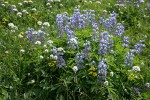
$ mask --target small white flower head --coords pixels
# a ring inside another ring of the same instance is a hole
[[[8,25],[10,28],[14,28],[15,25],[12,23],[8,23]]]
[[[57,47],[57,51],[61,52],[62,50],[64,53],[64,49],[62,47],[59,47],[58,49]]]
[[[51,3],[46,3],[46,6],[49,6],[50,4]]]
[[[110,72],[110,76],[113,77],[114,76],[114,72]]]
[[[37,31],[33,31],[32,33],[33,35],[37,35],[39,33]]]
[[[103,10],[104,13],[107,13],[107,10]]]
[[[45,49],[45,53],[48,53],[50,51],[47,49]]]
[[[63,4],[60,4],[60,7],[63,7]]]
[[[23,15],[21,14],[23,13],[19,12],[18,11],[17,16],[21,17]]]
[[[24,0],[23,3],[28,3],[28,1],[26,0]]]
[[[38,57],[41,59],[45,58],[41,55]]]
[[[34,8],[30,9],[34,12],[36,11],[36,8]]]
[[[134,66],[133,65],[132,70],[136,72],[141,71],[139,66]]]
[[[36,41],[35,44],[40,45],[41,45],[41,42],[40,41]]]
[[[27,10],[22,10],[22,13],[27,13]]]
[[[19,33],[18,38],[22,38],[24,37],[20,34]]]
[[[15,12],[17,12],[19,11],[15,8],[11,9]]]
[[[105,80],[104,85],[108,86],[108,84],[109,84],[107,80],[106,82]]]
[[[6,4],[8,4],[8,2],[3,2]]]
[[[60,0],[52,0],[55,2],[60,2]]]
[[[20,52],[23,53],[26,51],[24,49],[20,49]]]
[[[101,2],[100,1],[96,1],[96,4],[101,4]]]
[[[54,60],[57,60],[58,58],[56,54],[54,57]]]
[[[75,66],[71,69],[76,73],[78,71],[78,67],[76,66]]]
[[[148,88],[150,88],[150,83],[146,83],[145,86]]]
[[[54,55],[52,53],[50,56],[51,59],[54,59]]]
[[[22,5],[21,1],[20,3],[18,3],[19,6],[23,6]]]
[[[45,44],[42,46],[45,48],[47,48],[47,45]]]
[[[40,26],[43,24],[41,23],[43,22],[39,21],[36,23]]]
[[[50,57],[52,59],[57,60],[58,56],[57,58],[57,55],[55,55],[51,54]]]
[[[13,29],[18,30],[18,27],[16,26],[14,26]]]
[[[5,4],[1,4],[1,6],[5,7]]]
[[[7,54],[10,52],[6,51],[4,52]]]
[[[52,40],[48,40],[47,43],[49,44],[53,44],[53,41]]]
[[[139,3],[144,3],[144,0],[138,0],[141,2]]]
[[[47,22],[45,22],[44,21],[43,26],[45,26],[49,27],[51,25]]]
[[[78,42],[75,38],[71,38],[70,41],[70,42],[74,44],[78,44]]]
[[[16,5],[11,5],[12,8],[16,8]]]
[[[28,3],[33,3],[33,1],[31,0],[29,0]]]

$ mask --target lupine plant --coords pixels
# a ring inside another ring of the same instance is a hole
[[[150,27],[149,25],[150,19],[150,2],[147,0],[43,0],[39,1],[31,0],[1,0],[0,3],[0,59],[0,100],[85,100],[148,100],[150,97],[150,61],[149,63],[150,55],[149,51],[150,47],[149,31]]]

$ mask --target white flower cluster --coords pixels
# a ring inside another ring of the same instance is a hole
[[[57,60],[58,56],[57,58],[57,55],[55,55],[51,54],[50,57],[50,59]]]
[[[133,66],[132,69],[132,71],[139,72],[137,71],[141,71],[139,66]]]
[[[19,30],[17,29],[19,28],[12,23],[8,23],[9,28],[11,28],[11,31],[14,32],[16,31],[14,30]]]
[[[76,73],[78,71],[78,67],[76,66],[75,66],[71,69]]]
[[[43,25],[43,27],[49,27],[50,26],[49,22],[45,22],[39,21],[36,23],[40,26]]]

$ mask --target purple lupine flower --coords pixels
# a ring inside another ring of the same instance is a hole
[[[110,20],[110,24],[111,26],[116,25],[117,21],[116,23],[116,13],[112,12],[114,13],[111,13],[109,18]]]
[[[106,54],[110,51],[111,51],[113,43],[112,39],[111,41],[112,36],[107,33],[109,32],[104,31],[106,32],[102,32],[100,36],[100,41],[98,53],[101,57],[102,56]]]
[[[107,61],[103,60],[100,60],[98,66],[98,82],[102,82],[102,83],[106,81],[107,71],[107,65],[104,63]]]
[[[79,29],[85,28],[87,24],[87,20],[84,14],[81,14],[79,20],[79,27],[78,25]]]
[[[126,53],[126,58],[124,62],[127,66],[132,66],[133,65],[132,61],[133,62],[135,56],[134,53],[135,51],[134,50],[130,50],[130,51]]]
[[[84,49],[82,51],[84,55],[86,61],[87,60],[88,61],[90,57],[89,54],[91,50],[91,48],[90,41],[87,41],[86,39],[86,43],[83,44]]]
[[[135,92],[136,96],[137,95],[140,93],[140,89],[138,88],[133,88]]]
[[[122,42],[123,42],[122,46],[126,48],[129,48],[130,40],[130,38],[126,36],[124,36]]]
[[[33,35],[34,29],[32,28],[28,28],[28,29],[25,33],[27,36],[26,37],[31,40],[34,38],[34,33]]]
[[[57,26],[59,35],[59,37],[62,37],[64,32],[65,32],[64,29],[64,22],[63,15],[61,14],[57,14],[56,19]]]
[[[79,25],[80,14],[81,16],[80,11],[79,9],[74,9],[74,13],[73,14],[70,18],[70,21],[73,29],[76,29]]]
[[[84,58],[85,58],[83,53],[81,52],[82,53],[78,52],[75,57],[76,67],[77,65],[78,69],[82,69],[84,65]]]
[[[59,67],[63,67],[66,66],[65,60],[64,60],[62,56],[58,55],[57,58],[58,56],[57,60],[57,64]]]
[[[0,2],[0,6],[2,6],[2,2]]]
[[[67,38],[68,40],[72,38],[75,38],[75,34],[74,31],[68,29],[67,32]]]
[[[149,10],[150,10],[150,3],[147,4],[149,5],[147,5]]]
[[[142,53],[143,49],[142,51],[141,47],[145,47],[145,44],[139,43],[141,44],[138,43],[134,45],[134,49],[135,53],[139,53],[138,54]]]
[[[98,41],[99,35],[98,37],[99,33],[96,29],[92,29],[92,32],[91,37],[92,41],[97,42],[98,42]]]
[[[99,16],[99,24],[100,24],[104,25],[105,21],[105,19],[103,17]]]
[[[98,24],[97,23],[93,23],[92,26],[93,27],[92,32],[94,33],[91,34],[92,38],[92,41],[97,42],[98,42],[98,38],[99,32],[98,33],[99,29]]]
[[[91,26],[94,22],[95,24],[95,11],[93,10],[88,10],[88,17],[89,23]]]
[[[124,26],[120,23],[117,24],[116,35],[118,35],[120,37],[123,35],[124,31]]]
[[[110,30],[111,27],[111,23],[109,18],[107,18],[104,22],[104,28]]]

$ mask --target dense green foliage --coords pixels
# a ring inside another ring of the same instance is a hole
[[[117,0],[59,0],[53,0],[36,0],[28,0],[26,3],[22,0],[2,0],[0,3],[0,100],[146,100],[150,99],[150,28],[150,6],[148,9],[148,0],[142,3],[137,0],[139,7],[136,7],[132,1],[128,3],[124,3],[123,6],[117,5]],[[92,41],[92,27],[89,23],[84,29],[76,28],[73,30],[78,40],[78,49],[69,48],[67,36],[67,33],[64,33],[63,37],[58,38],[60,29],[58,29],[56,19],[58,14],[65,14],[70,17],[78,7],[81,11],[90,9],[95,11],[95,18],[96,22],[100,21],[99,16],[103,17],[104,19],[109,18],[111,13],[115,11],[117,18],[117,23],[122,23],[125,29],[123,36],[128,36],[130,39],[130,48],[124,48],[122,45],[123,38],[113,34],[113,28],[111,31],[104,28],[104,25],[99,24],[98,42]],[[105,55],[98,54],[101,34],[103,31],[107,31],[114,37],[109,40],[113,41],[112,51]],[[144,40],[145,47],[142,47],[142,53],[136,53],[133,61],[133,65],[131,66],[124,64],[126,57],[126,53],[133,49],[135,44],[141,40]],[[86,41],[90,41],[91,51],[87,56],[88,60],[84,60],[81,70],[77,64],[78,60],[76,54],[87,48],[83,46]],[[107,66],[106,80],[104,82],[98,78],[99,74],[99,62],[104,59],[108,60],[105,63]],[[41,30],[45,33],[43,36],[30,39],[27,33],[28,28],[34,28],[35,35]],[[57,49],[57,53],[59,52],[58,48],[63,48],[63,54],[57,55],[57,59],[51,57],[56,53],[50,52],[56,47]],[[63,57],[65,61],[65,64],[62,68],[58,63],[58,57]],[[38,21],[49,23],[51,25],[40,25]],[[134,70],[134,65],[141,69]],[[20,16],[18,12],[22,12]],[[14,23],[11,27],[10,23]],[[95,60],[95,64],[91,62]],[[17,8],[18,11],[13,10]],[[73,68],[78,67],[76,70]],[[16,7],[12,6],[16,4]]]

